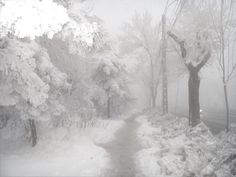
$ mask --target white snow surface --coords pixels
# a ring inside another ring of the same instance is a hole
[[[194,128],[189,128],[187,118],[179,118],[172,115],[161,116],[156,114],[154,115],[144,115],[136,120],[141,123],[137,133],[140,140],[144,148],[136,154],[135,158],[136,160],[136,169],[139,170],[142,175],[148,177],[187,177],[191,176],[200,177],[208,176],[225,177],[230,177],[236,174],[236,126],[232,124],[230,133],[223,132],[216,137],[213,136],[206,125],[202,122]]]
[[[125,123],[121,120],[98,120],[101,122],[93,125],[95,127],[81,128],[65,128],[61,127],[52,129],[40,136],[40,139],[36,147],[32,148],[28,145],[26,148],[25,142],[20,145],[15,142],[8,142],[2,135],[0,140],[1,144],[0,149],[0,176],[35,176],[37,173],[37,176],[98,176],[102,175],[105,169],[110,168],[110,158],[107,152],[101,147],[96,144],[110,142],[113,138],[113,134]],[[41,134],[40,129],[38,134]]]

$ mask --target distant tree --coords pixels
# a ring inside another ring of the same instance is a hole
[[[236,28],[236,19],[234,13],[236,8],[236,4],[233,0],[227,1],[223,0],[219,0],[215,1],[209,0],[209,11],[211,15],[211,20],[214,37],[214,50],[216,54],[218,65],[219,71],[221,76],[221,80],[223,84],[224,96],[225,100],[226,118],[226,130],[229,131],[229,127],[230,122],[229,118],[230,110],[229,100],[228,85],[232,78],[235,76],[236,64],[235,52],[236,48],[236,34],[235,36]]]
[[[111,112],[115,112],[118,105],[122,104],[126,105],[128,100],[130,96],[127,83],[126,72],[124,66],[122,65],[118,62],[113,59],[102,59],[98,65],[98,66],[94,73],[93,78],[93,79],[97,84],[104,92],[106,97],[106,113],[108,118],[112,117],[111,116]],[[112,103],[115,104],[112,110]]]
[[[160,25],[154,24],[151,15],[147,12],[141,16],[137,14],[133,17],[131,22],[124,25],[123,34],[120,38],[121,42],[121,53],[136,53],[137,58],[142,58],[142,67],[147,66],[148,78],[145,78],[145,83],[148,88],[150,92],[150,107],[154,108],[156,107],[157,89],[159,84],[160,76],[160,68],[161,64],[160,55],[160,40],[161,38],[160,33]]]

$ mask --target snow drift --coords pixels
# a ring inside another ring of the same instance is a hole
[[[231,131],[228,133],[223,132],[217,136],[213,136],[206,125],[202,122],[193,128],[188,127],[188,122],[187,118],[179,118],[172,115],[161,116],[159,115],[147,115],[136,120],[142,124],[138,131],[138,136],[145,148],[138,152],[136,158],[136,166],[144,176],[152,177],[156,176],[181,177],[207,177],[211,176],[216,177],[228,177],[236,175],[236,125],[231,125]]]

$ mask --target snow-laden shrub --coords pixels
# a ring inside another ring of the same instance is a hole
[[[158,165],[160,166],[160,171],[161,175],[166,176],[181,177],[200,176],[200,173],[213,158],[214,156],[215,144],[216,142],[214,137],[207,126],[202,122],[196,126],[191,129],[188,125],[188,118],[180,118],[169,114],[164,116],[152,116],[148,118],[151,123],[161,131],[156,131],[153,135],[154,140],[158,141],[160,150],[155,153]]]
[[[189,129],[186,133],[186,137],[187,139],[185,143],[184,142],[186,156],[187,156],[186,160],[185,173],[186,177],[189,174],[194,174],[199,177],[201,171],[212,159],[214,155],[215,146],[215,142],[216,142],[214,137],[207,126],[202,122],[201,123],[194,127]]]
[[[217,134],[216,141],[217,139],[215,155],[213,159],[202,172],[202,175],[214,175],[218,177],[231,177],[236,176],[236,124],[231,124],[230,130],[228,133],[224,132],[221,132],[218,136]]]
[[[179,118],[170,114],[163,116],[155,114],[156,116],[152,114],[148,117],[150,129],[153,129],[153,133],[147,135],[143,129],[141,134],[146,134],[146,136],[151,136],[152,141],[156,141],[156,143],[150,143],[151,145],[150,150],[146,148],[142,155],[146,156],[150,155],[155,156],[156,162],[161,170],[155,176],[184,177],[232,177],[236,175],[236,125],[232,124],[229,133],[221,132],[219,135],[213,136],[208,127],[202,122],[194,127],[188,127],[188,118]]]

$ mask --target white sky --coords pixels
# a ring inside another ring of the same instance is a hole
[[[88,0],[87,4],[88,3],[95,15],[99,17],[104,20],[104,25],[108,31],[109,32],[114,34],[112,35],[119,33],[121,26],[124,22],[129,22],[132,17],[135,13],[135,11],[139,13],[144,13],[145,11],[149,11],[152,15],[154,19],[154,20],[159,21],[165,5],[166,1],[167,0]]]

